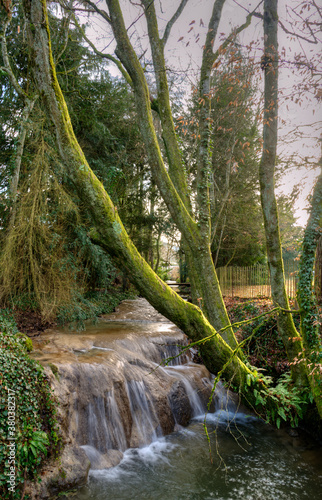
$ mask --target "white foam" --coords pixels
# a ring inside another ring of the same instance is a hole
[[[246,425],[252,422],[260,420],[257,416],[244,413],[240,412],[235,412],[223,409],[220,409],[213,413],[208,413],[206,419],[206,423],[222,424],[233,423],[239,424]],[[205,415],[201,415],[196,417],[192,420],[199,421],[204,421]]]
[[[131,469],[131,466],[136,466],[140,462],[147,467],[152,466],[159,462],[163,462],[170,466],[171,466],[170,462],[168,459],[167,455],[171,453],[178,445],[171,443],[164,438],[160,438],[149,445],[141,448],[132,448],[125,451],[121,463],[112,468],[101,470],[90,470],[90,474],[92,477],[109,480],[117,480],[125,476],[135,476],[138,472],[134,473]]]

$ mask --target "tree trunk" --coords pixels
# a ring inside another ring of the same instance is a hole
[[[274,186],[274,177],[276,158],[278,115],[278,55],[277,32],[278,21],[277,12],[277,0],[265,0],[264,5],[264,55],[262,59],[262,67],[265,72],[265,93],[263,139],[263,151],[259,171],[261,195],[261,201],[264,219],[268,262],[269,266],[272,296],[274,304],[288,310],[289,304],[285,286],[284,269],[279,229],[278,214]],[[291,313],[280,313],[277,318],[279,332],[285,346],[289,362],[292,363],[303,349],[302,341],[295,327]],[[292,374],[295,381],[299,384],[306,384],[306,373],[304,364],[292,364]]]
[[[316,297],[314,292],[313,277],[314,266],[317,246],[322,233],[322,174],[320,174],[313,193],[310,217],[308,221],[304,236],[299,273],[299,280],[297,297],[301,312],[301,330],[305,352],[305,358],[307,363],[310,385],[321,419],[322,417],[322,386],[321,382],[322,374],[322,345],[319,327],[321,319],[318,311]]]
[[[154,179],[174,221],[182,235],[183,246],[186,256],[191,283],[193,300],[203,304],[203,311],[212,325],[218,330],[226,328],[223,334],[224,339],[235,349],[237,343],[234,333],[230,326],[229,319],[221,293],[211,255],[209,238],[204,239],[205,233],[193,218],[182,157],[178,143],[171,113],[163,49],[163,41],[159,36],[156,15],[153,3],[147,0],[143,0],[148,29],[157,86],[157,109],[159,113],[169,166],[169,174],[164,164],[153,124],[149,92],[143,70],[128,37],[121,10],[118,0],[107,0],[113,32],[117,43],[116,53],[122,62],[132,81],[140,127]],[[205,210],[209,212],[207,198],[204,202]],[[217,0],[216,5],[222,6],[223,0]],[[216,30],[211,36],[216,36]],[[221,15],[219,10],[217,17]]]
[[[24,105],[20,129],[17,140],[17,146],[14,164],[14,174],[10,186],[10,196],[12,203],[12,210],[9,222],[9,229],[15,224],[17,205],[17,200],[18,188],[22,158],[27,130],[28,128],[28,121],[38,96],[29,96],[20,85],[11,67],[7,48],[6,35],[6,31],[11,20],[11,11],[10,13],[11,4],[9,1],[6,9],[0,5],[0,32],[1,50],[4,66],[3,68],[7,74],[11,83],[18,95],[22,98]]]
[[[12,204],[12,211],[10,216],[9,225],[9,229],[14,226],[16,217],[17,209],[18,186],[19,182],[21,165],[25,142],[28,126],[28,121],[36,99],[32,100],[26,97],[26,100],[22,115],[22,119],[17,141],[17,147],[15,156],[14,167],[14,173],[11,181],[10,188],[10,196]]]

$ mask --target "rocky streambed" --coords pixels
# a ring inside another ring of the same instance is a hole
[[[34,498],[49,498],[64,490],[76,487],[86,482],[89,469],[100,470],[115,466],[122,460],[123,454],[128,448],[140,448],[188,424],[192,418],[205,412],[212,386],[212,377],[203,365],[193,363],[192,355],[188,350],[180,356],[181,346],[187,345],[187,339],[183,333],[151,307],[144,299],[124,301],[115,312],[100,319],[97,324],[87,323],[85,331],[79,332],[68,329],[48,330],[34,344],[33,357],[44,365],[58,402],[58,417],[64,441],[64,449],[60,460],[52,461],[44,471],[42,484],[31,489]],[[220,405],[218,393],[213,400],[213,407]],[[161,363],[167,358],[172,358],[168,367]]]

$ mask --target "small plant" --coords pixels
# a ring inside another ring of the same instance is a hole
[[[26,466],[30,468],[30,465],[39,465],[41,461],[42,454],[47,455],[47,448],[49,445],[49,439],[46,433],[42,431],[35,430],[29,425],[24,428],[22,432],[18,434],[18,444],[17,451],[20,456],[21,464],[22,466]]]
[[[284,345],[278,332],[277,321],[277,316],[276,314],[261,318],[256,319],[260,314],[271,309],[272,306],[269,300],[255,300],[239,304],[229,310],[230,317],[233,323],[247,320],[255,317],[255,321],[242,325],[235,329],[236,336],[240,342],[250,337],[250,339],[245,345],[244,350],[247,355],[251,365],[265,369],[268,375],[277,380],[283,372],[289,369],[289,365]],[[299,315],[294,315],[295,326],[299,327]]]
[[[272,377],[262,375],[255,371],[247,375],[246,383],[244,388],[247,395],[248,390],[255,399],[254,409],[261,414],[265,413],[267,423],[274,423],[279,429],[282,421],[288,422],[293,427],[298,427],[299,418],[303,417],[304,411],[308,403],[312,401],[312,396],[307,389],[300,389],[294,385],[289,372],[283,374],[278,380],[277,384],[274,387]],[[262,389],[258,389],[258,385],[262,385]],[[275,401],[276,405],[271,404]]]

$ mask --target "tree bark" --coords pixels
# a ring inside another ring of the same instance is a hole
[[[278,24],[277,5],[277,0],[265,0],[264,5],[264,55],[262,59],[262,66],[265,72],[264,109],[263,142],[263,151],[260,164],[259,172],[261,196],[261,201],[264,219],[268,262],[270,271],[271,291],[274,304],[278,305],[284,309],[289,310],[289,304],[285,284],[281,242],[280,237],[277,206],[275,195],[274,180],[276,157],[278,120],[278,54],[277,31]],[[302,341],[295,327],[291,313],[280,313],[278,317],[278,329],[286,350],[289,362],[292,363],[303,349]],[[292,374],[295,381],[300,385],[306,383],[306,370],[303,364],[292,364]]]
[[[322,418],[322,345],[319,327],[321,319],[318,311],[316,297],[313,286],[313,274],[317,247],[322,231],[322,174],[320,174],[314,189],[310,216],[305,231],[300,262],[298,291],[297,297],[301,312],[301,331],[305,352],[305,358],[308,369],[308,376],[310,385],[315,402],[321,418]]]

